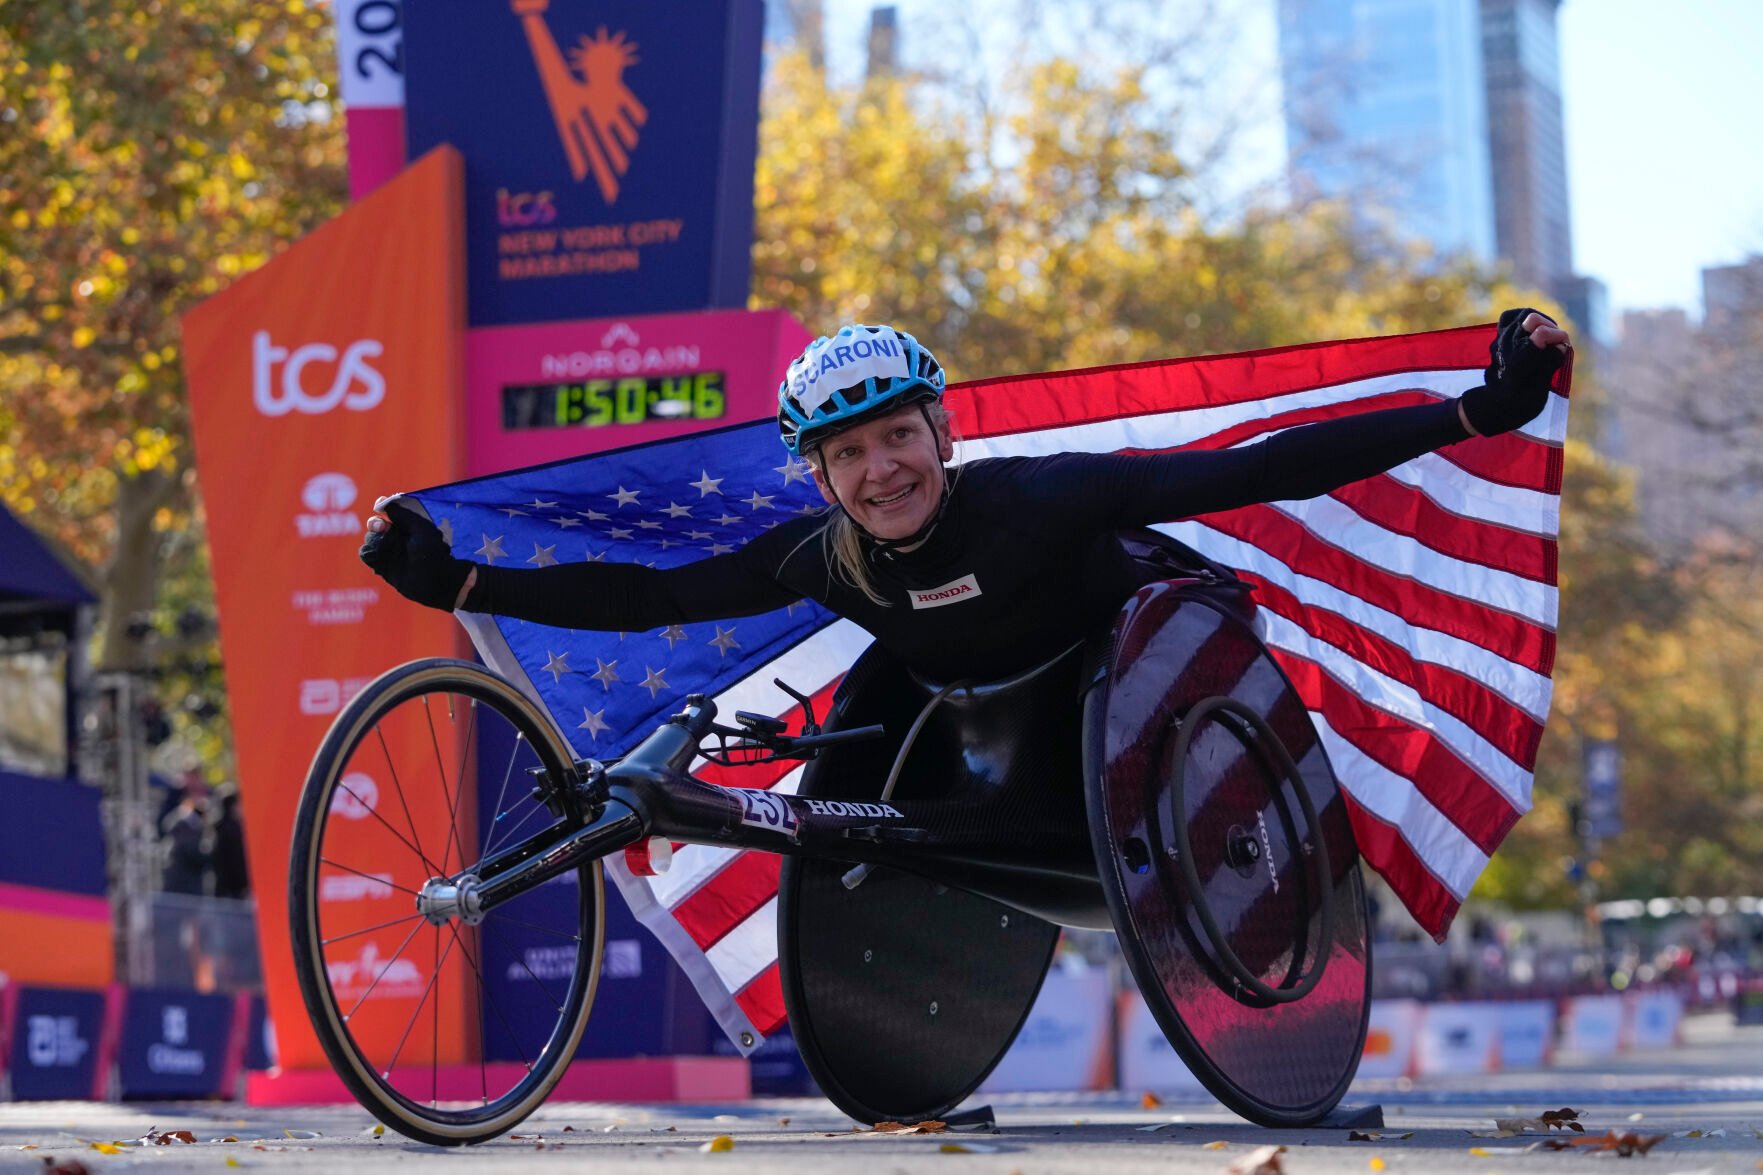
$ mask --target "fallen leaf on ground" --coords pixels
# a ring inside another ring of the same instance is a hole
[[[995,1146],[978,1143],[947,1142],[940,1145],[938,1149],[940,1153],[998,1153],[1002,1148]]]
[[[707,1153],[719,1153],[731,1151],[735,1148],[735,1140],[729,1135],[720,1135],[699,1146],[699,1151]]]
[[[1348,1141],[1361,1141],[1374,1142],[1386,1139],[1401,1141],[1412,1138],[1415,1133],[1411,1131],[1399,1134],[1388,1134],[1377,1132],[1365,1132],[1349,1130]]]
[[[879,1133],[906,1134],[935,1133],[947,1132],[949,1128],[945,1122],[940,1120],[926,1120],[911,1124],[896,1122],[882,1122],[874,1124],[873,1131]]]
[[[94,1142],[89,1144],[90,1148],[104,1154],[113,1155],[123,1153],[123,1149],[120,1145],[112,1143]]]
[[[777,1117],[777,1123],[781,1126],[787,1127],[791,1121],[791,1117]]]
[[[1552,1150],[1584,1149],[1596,1152],[1611,1152],[1620,1157],[1630,1157],[1636,1154],[1645,1155],[1654,1146],[1665,1139],[1666,1135],[1641,1136],[1631,1131],[1622,1133],[1612,1130],[1602,1136],[1588,1136],[1580,1138],[1553,1138],[1538,1145],[1543,1149]]]
[[[1380,1156],[1373,1156],[1370,1160],[1368,1165],[1370,1170],[1374,1172],[1382,1172],[1387,1167],[1385,1162]]]
[[[1223,1149],[1229,1145],[1227,1142],[1220,1140],[1204,1144],[1202,1149],[1213,1150],[1218,1150]]]
[[[288,1128],[284,1128],[282,1132],[287,1138],[297,1140],[308,1140],[322,1137],[322,1132]]]
[[[1260,1147],[1239,1159],[1226,1168],[1227,1175],[1282,1175],[1283,1169],[1279,1155],[1287,1149],[1282,1145],[1268,1145]]]
[[[1141,1106],[1146,1109],[1155,1109],[1160,1107],[1163,1103],[1161,1098],[1153,1092],[1148,1091],[1142,1095],[1141,1102]]]
[[[1158,1132],[1164,1130],[1173,1128],[1181,1123],[1174,1121],[1137,1127],[1136,1129],[1142,1132]]]

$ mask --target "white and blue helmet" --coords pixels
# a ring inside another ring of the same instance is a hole
[[[907,404],[941,399],[946,379],[936,358],[909,334],[888,326],[854,324],[841,327],[835,335],[817,338],[790,365],[779,389],[779,427],[785,447],[795,456],[811,451],[827,436]]]

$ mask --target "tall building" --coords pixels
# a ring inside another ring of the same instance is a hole
[[[1495,241],[1478,0],[1279,0],[1279,37],[1291,179],[1296,195],[1349,198],[1357,210],[1382,219],[1402,235],[1429,241],[1440,254],[1467,254],[1487,262],[1495,257]]]
[[[1573,271],[1557,23],[1558,0],[1480,0],[1482,50],[1485,75],[1489,156],[1491,160],[1495,237],[1499,257],[1511,264],[1516,280],[1561,297]]]

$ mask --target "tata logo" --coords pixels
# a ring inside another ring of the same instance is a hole
[[[638,63],[636,43],[627,42],[623,31],[610,35],[602,25],[592,37],[582,36],[565,58],[543,17],[550,0],[513,0],[512,9],[522,22],[573,178],[580,183],[591,173],[607,205],[614,203],[638,140],[638,128],[647,123],[648,109],[623,82],[624,70]]]
[[[497,215],[499,224],[506,227],[525,227],[552,223],[557,218],[557,211],[553,201],[553,193],[549,191],[534,193],[511,193],[504,188],[497,191]]]
[[[358,821],[371,816],[377,806],[379,795],[377,785],[371,777],[361,772],[349,772],[342,777],[333,795],[330,808],[333,813],[345,819]]]
[[[384,399],[386,388],[383,375],[366,360],[383,355],[383,345],[375,339],[363,339],[350,343],[340,352],[328,343],[310,343],[291,349],[274,345],[268,332],[260,330],[253,334],[253,395],[256,408],[267,417],[281,417],[293,412],[314,415],[326,413],[340,406],[357,412],[376,408]],[[314,392],[311,386],[327,378],[329,382],[322,392]]]
[[[307,512],[295,515],[296,528],[301,538],[342,536],[357,537],[363,525],[358,515],[350,509],[358,495],[356,484],[346,475],[335,471],[316,475],[307,481],[301,491],[301,500]]]

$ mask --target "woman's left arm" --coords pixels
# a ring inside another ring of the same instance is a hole
[[[1568,335],[1538,311],[1510,310],[1502,315],[1483,384],[1452,400],[1366,412],[1288,429],[1260,442],[1234,449],[1077,458],[1085,468],[1082,480],[1099,491],[1093,501],[1111,501],[1112,525],[1134,525],[1213,512],[1262,502],[1311,498],[1394,467],[1432,450],[1476,436],[1510,431],[1533,419],[1546,404],[1553,375],[1570,354]]]

